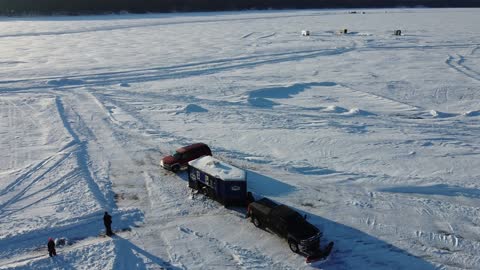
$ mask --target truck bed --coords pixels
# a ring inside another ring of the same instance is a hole
[[[266,198],[263,198],[259,200],[252,203],[254,208],[256,212],[261,212],[259,213],[265,216],[268,216],[272,210],[274,208],[278,206],[276,203]]]

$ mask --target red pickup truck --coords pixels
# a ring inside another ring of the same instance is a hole
[[[164,169],[169,170],[176,172],[183,168],[187,167],[188,162],[198,158],[202,156],[208,155],[212,155],[210,148],[206,144],[202,143],[196,143],[191,145],[179,148],[173,155],[166,156],[161,160],[160,164]]]

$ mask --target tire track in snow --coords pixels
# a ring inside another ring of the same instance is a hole
[[[246,34],[241,37],[243,39],[247,38],[253,35],[255,32],[251,32],[247,34]]]
[[[357,95],[361,98],[365,98],[371,100],[375,103],[377,103],[382,106],[389,108],[393,108],[397,111],[402,111],[417,112],[421,109],[419,107],[403,102],[396,100],[380,95],[361,90],[351,85],[345,84],[338,84],[352,92],[352,94]],[[395,111],[391,113],[396,113]]]
[[[89,159],[88,152],[86,146],[87,142],[81,141],[78,136],[73,129],[69,121],[62,101],[59,95],[56,99],[57,110],[66,130],[69,132],[74,141],[78,146],[78,150],[75,152],[77,157],[77,161],[78,165],[83,172],[88,185],[91,191],[95,197],[102,207],[112,209],[113,207],[112,202],[106,198],[96,182],[89,168]]]
[[[15,120],[16,118],[16,114],[15,116],[16,109],[14,106],[7,106],[7,116],[8,122],[7,126],[8,130],[17,130],[17,124]],[[10,168],[16,168],[17,166],[16,162],[18,159],[18,153],[17,148],[18,150],[18,143],[19,145],[17,138],[12,139],[13,143],[13,144],[11,148],[12,154],[12,158],[9,163]],[[10,104],[11,105],[13,103],[9,102]]]
[[[217,60],[170,67],[162,67],[146,69],[141,69],[93,74],[68,76],[61,77],[57,76],[16,80],[0,81],[0,85],[4,85],[0,92],[17,92],[22,91],[29,92],[44,89],[55,89],[64,90],[82,88],[86,86],[94,86],[117,85],[124,83],[132,83],[156,81],[175,78],[176,79],[208,75],[234,70],[255,68],[264,65],[270,65],[318,57],[335,55],[347,53],[356,48],[344,47],[340,48],[315,50],[282,53],[266,55],[259,55],[244,57],[224,59]],[[81,82],[70,84],[70,83],[50,85],[47,80],[73,80]]]
[[[480,46],[476,46],[475,49],[474,47],[470,53],[470,55],[472,55],[476,54],[476,53],[480,48]]]
[[[129,24],[119,25],[115,25],[92,28],[74,30],[56,31],[30,32],[24,33],[8,34],[0,35],[0,38],[31,37],[44,36],[53,36],[66,35],[87,33],[98,32],[108,32],[118,30],[134,29],[139,28],[154,27],[176,25],[192,24],[196,25],[204,23],[227,22],[234,22],[249,21],[280,18],[276,16],[257,16],[255,17],[237,18],[215,19],[199,19],[195,20],[156,22],[150,23],[127,25]],[[314,17],[318,15],[316,15],[301,14],[303,15],[282,15],[281,18],[285,18],[306,17],[310,16]],[[164,19],[162,18],[152,18],[155,19]]]
[[[275,36],[276,34],[276,32],[272,32],[274,33],[267,34],[259,37],[256,39],[264,39]]]
[[[231,243],[219,240],[219,239],[208,234],[203,234],[199,232],[184,226],[179,226],[178,230],[183,233],[192,236],[196,239],[202,240],[206,240],[208,244],[212,244],[211,248],[218,249],[219,252],[228,254],[236,265],[231,267],[238,269],[292,269],[292,268],[279,262],[275,262],[269,257],[258,250],[254,250],[246,249]]]
[[[71,152],[63,155],[57,160],[53,157],[48,157],[45,162],[41,162],[17,179],[4,190],[0,196],[4,196],[9,193],[15,191],[15,189],[21,188],[25,182],[25,187],[11,198],[6,201],[0,205],[0,217],[3,216],[6,207],[14,203],[19,201],[28,191],[41,181],[42,181],[47,174],[53,171],[61,166],[71,155]],[[29,182],[30,177],[51,161],[55,162],[50,166],[46,167],[46,170],[36,177]]]
[[[456,56],[449,55],[449,56],[445,62],[449,67],[466,76],[474,80],[479,81],[480,81],[480,73],[471,69],[463,64],[465,60],[464,56],[456,54],[458,55]]]
[[[189,144],[189,139],[159,129],[158,125],[152,124],[133,106],[138,100],[131,97],[133,96],[147,99],[141,104],[145,106],[145,102],[150,101],[148,96],[145,96],[140,93],[128,93],[128,96],[124,97],[119,94],[114,98],[109,95],[101,94],[96,94],[95,97],[100,104],[111,104],[125,113],[135,123],[135,127],[129,127],[129,131],[135,131],[143,136],[152,138],[156,147],[160,149],[162,153],[169,153],[173,147],[172,142],[179,144]],[[129,124],[125,121],[114,120],[118,127]],[[113,118],[114,118],[109,111],[105,112]],[[163,146],[157,146],[160,140]],[[174,142],[171,138],[175,138]]]

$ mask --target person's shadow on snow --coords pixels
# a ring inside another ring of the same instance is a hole
[[[156,256],[137,246],[128,240],[117,235],[114,235],[113,238],[115,246],[117,253],[116,255],[113,269],[147,269],[147,266],[147,265],[151,264],[157,265],[161,267],[161,269],[174,270],[180,270],[181,268],[172,265],[168,262],[163,259]],[[148,267],[151,268],[151,265]]]

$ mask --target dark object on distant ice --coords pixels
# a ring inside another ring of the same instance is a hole
[[[64,238],[59,238],[55,239],[55,245],[58,246],[65,246],[67,244],[67,240]]]
[[[394,33],[395,36],[401,36],[402,34],[401,30],[395,30]]]
[[[48,241],[47,246],[49,254],[50,257],[55,256],[56,256],[55,243],[53,239],[54,238],[49,238]]]
[[[308,30],[302,30],[301,34],[303,35],[301,36],[310,36],[310,31]]]
[[[123,87],[130,87],[130,84],[126,83],[121,83],[120,86]]]
[[[106,230],[106,235],[108,236],[112,236],[113,234],[111,227],[112,222],[112,218],[111,215],[109,215],[107,211],[106,213],[105,211],[103,219]]]

